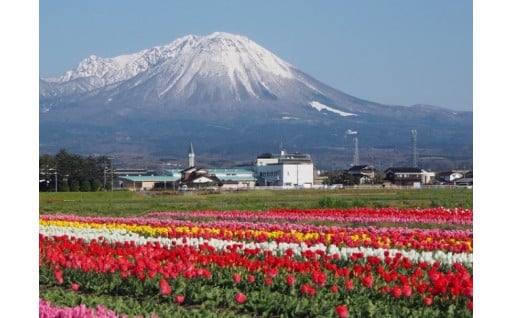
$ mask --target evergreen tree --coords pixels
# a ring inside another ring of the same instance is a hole
[[[103,186],[101,181],[97,179],[94,179],[92,182],[91,187],[91,191],[100,191],[102,190],[102,186]]]
[[[112,173],[112,159],[106,156],[91,156],[84,158],[77,154],[70,154],[64,149],[60,149],[54,157],[48,154],[39,155],[39,191],[54,191],[56,179],[57,178],[58,191],[84,191],[83,189],[89,189],[85,191],[96,191],[103,189],[103,180]],[[110,190],[113,186],[109,183],[106,187]],[[88,180],[88,185],[84,184],[84,180]],[[67,182],[62,181],[67,179]]]
[[[76,192],[80,191],[80,184],[78,180],[72,180],[70,183],[70,191],[72,192]]]
[[[91,183],[87,180],[82,180],[80,183],[80,191],[83,192],[90,192],[91,190]]]
[[[61,192],[69,192],[70,190],[69,184],[67,179],[60,181],[58,185],[58,191]]]

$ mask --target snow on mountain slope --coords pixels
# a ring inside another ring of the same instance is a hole
[[[331,107],[325,105],[321,103],[316,101],[312,101],[310,104],[311,106],[319,111],[326,110],[337,114],[343,117],[348,116],[357,116],[356,114],[340,111]]]
[[[173,58],[180,53],[178,50],[180,48],[185,51],[188,46],[196,41],[197,37],[189,35],[181,38],[167,45],[159,46],[141,51],[136,53],[123,55],[111,58],[104,58],[93,55],[83,60],[76,69],[68,71],[63,75],[59,77],[49,78],[42,78],[44,82],[64,85],[78,79],[89,81],[95,83],[89,88],[83,88],[77,87],[76,92],[84,92],[101,87],[130,79],[164,60]],[[44,91],[40,93],[45,96]],[[66,94],[66,92],[61,93]]]

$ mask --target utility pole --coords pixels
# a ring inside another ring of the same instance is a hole
[[[411,132],[412,138],[411,143],[412,141],[412,167],[416,168],[418,167],[417,160],[417,131],[416,129],[412,129]]]
[[[105,161],[104,170],[103,191],[105,192],[107,191],[106,186],[106,173],[107,169],[106,167],[106,163]]]
[[[296,176],[297,180],[296,183],[298,189],[299,186],[299,163],[297,163],[296,166]]]
[[[111,190],[113,193],[114,189],[114,170],[113,161],[114,157],[113,156],[109,158],[110,160],[111,176]]]

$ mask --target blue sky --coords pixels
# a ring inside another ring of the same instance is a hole
[[[103,57],[111,57],[169,43],[186,34],[205,35],[218,31],[228,32],[246,36],[293,65],[324,83],[356,97],[387,104],[406,105],[421,103],[441,106],[456,110],[472,110],[472,2],[463,0],[412,1],[408,0],[316,1],[287,0],[231,1],[227,0],[207,1],[170,1],[94,0],[82,1],[47,0],[39,2],[39,71],[41,77],[56,76],[76,67],[80,61],[92,54]]]

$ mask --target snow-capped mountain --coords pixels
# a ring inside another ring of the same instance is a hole
[[[348,108],[335,104],[324,105],[330,90],[295,68],[291,65],[246,37],[227,33],[217,32],[203,37],[189,35],[178,39],[167,45],[152,48],[135,53],[109,58],[91,56],[82,61],[76,69],[69,71],[57,78],[42,78],[40,88],[41,110],[45,112],[58,105],[53,99],[58,97],[60,105],[68,102],[90,104],[118,104],[122,107],[137,105],[143,107],[146,111],[154,107],[179,108],[168,106],[185,103],[189,109],[194,104],[202,110],[197,104],[216,104],[233,109],[233,105],[250,102],[273,101],[308,105],[313,109],[322,110],[343,116],[354,115]],[[282,105],[279,111],[286,112],[294,110]]]
[[[244,143],[258,142],[265,143],[265,139],[291,139],[308,147],[334,142],[333,136],[344,129],[372,127],[373,132],[367,136],[388,145],[396,142],[381,137],[395,138],[398,134],[397,129],[412,127],[427,127],[433,123],[456,130],[448,134],[466,140],[472,131],[472,116],[471,112],[459,113],[436,107],[412,107],[385,105],[356,98],[330,87],[311,77],[246,37],[222,32],[217,32],[206,36],[187,35],[165,45],[115,57],[105,58],[93,55],[85,59],[75,68],[58,77],[40,79],[40,111],[41,147],[58,147],[53,140],[57,136],[69,136],[69,126],[81,141],[81,147],[99,131],[110,131],[102,140],[106,147],[111,143],[118,147],[120,140],[133,141],[136,134],[138,139],[153,140],[169,135],[191,138],[196,134],[215,139],[207,142],[211,147],[218,147],[220,142],[230,142],[225,136],[227,130]],[[463,133],[457,130],[459,126],[463,129]],[[314,140],[319,134],[324,137]],[[225,132],[219,133],[220,126]]]

